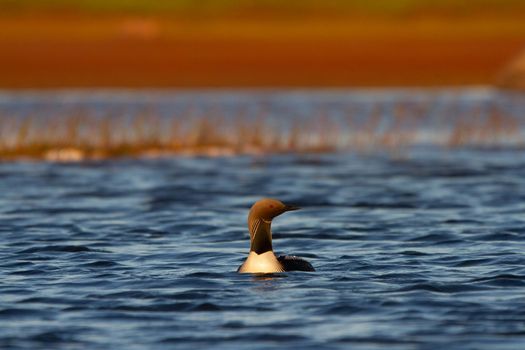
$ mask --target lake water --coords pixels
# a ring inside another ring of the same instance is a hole
[[[419,145],[395,155],[382,152],[220,157],[169,157],[161,159],[128,159],[67,163],[15,161],[0,163],[0,349],[284,349],[519,349],[525,347],[525,159],[523,149],[515,145],[483,148],[453,148]],[[303,256],[315,266],[317,273],[294,272],[268,276],[239,275],[235,272],[249,251],[246,217],[252,203],[265,195],[303,206],[302,210],[281,215],[273,223],[275,252]],[[4,100],[3,109],[20,108],[20,99],[14,107]],[[30,94],[25,103],[33,103]]]

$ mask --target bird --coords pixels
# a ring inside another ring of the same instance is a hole
[[[238,268],[237,272],[242,273],[275,273],[293,271],[307,271],[311,272],[315,271],[312,265],[307,261],[295,256],[291,256],[283,255],[276,257],[273,251],[272,242],[271,223],[274,218],[286,212],[301,209],[293,205],[288,205],[276,199],[268,198],[264,198],[254,203],[250,210],[248,217],[248,225],[250,236],[250,251],[248,256],[242,265]]]

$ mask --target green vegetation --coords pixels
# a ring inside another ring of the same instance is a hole
[[[250,13],[256,15],[275,14],[290,15],[321,15],[319,14],[401,16],[425,13],[433,13],[449,15],[467,15],[475,13],[489,13],[493,15],[497,13],[508,14],[525,10],[525,0],[473,0],[469,1],[447,0],[377,0],[373,1],[351,0],[311,0],[293,1],[271,0],[160,0],[155,1],[145,0],[0,0],[0,9],[3,13],[10,12],[53,12],[57,11],[74,12],[133,13],[160,15],[233,15]]]

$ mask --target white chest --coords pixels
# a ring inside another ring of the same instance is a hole
[[[259,255],[252,251],[251,251],[248,257],[239,270],[240,273],[266,273],[283,272],[284,270],[272,251],[269,251]]]

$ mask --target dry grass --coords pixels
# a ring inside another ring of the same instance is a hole
[[[372,103],[368,110],[347,106],[317,108],[304,115],[296,115],[296,110],[276,110],[261,104],[256,111],[246,111],[241,108],[225,111],[219,106],[201,109],[192,108],[167,116],[154,108],[148,107],[132,112],[114,109],[101,115],[79,107],[64,112],[52,111],[35,111],[22,115],[9,115],[5,110],[0,116],[0,160],[27,158],[60,161],[72,161],[121,157],[156,157],[168,155],[190,155],[223,156],[247,154],[303,153],[344,151],[363,152],[382,151],[398,153],[413,145],[428,144],[454,148],[468,146],[476,147],[523,146],[524,142],[519,116],[505,110],[495,103],[473,105],[467,108],[452,104],[445,109],[436,110],[436,106],[430,101],[418,103],[401,102],[391,104]]]
[[[168,119],[146,114],[128,118],[116,116],[101,119],[78,116],[45,120],[34,117],[28,117],[15,121],[4,116],[0,120],[1,139],[0,150],[0,159],[25,158],[64,160],[97,159],[115,157],[161,156],[173,154],[218,156],[222,155],[275,153],[286,152],[314,152],[334,150],[336,145],[323,140],[317,140],[314,134],[318,131],[296,125],[287,131],[279,132],[272,131],[271,123],[262,118],[251,122],[225,119],[218,117],[179,119]]]

